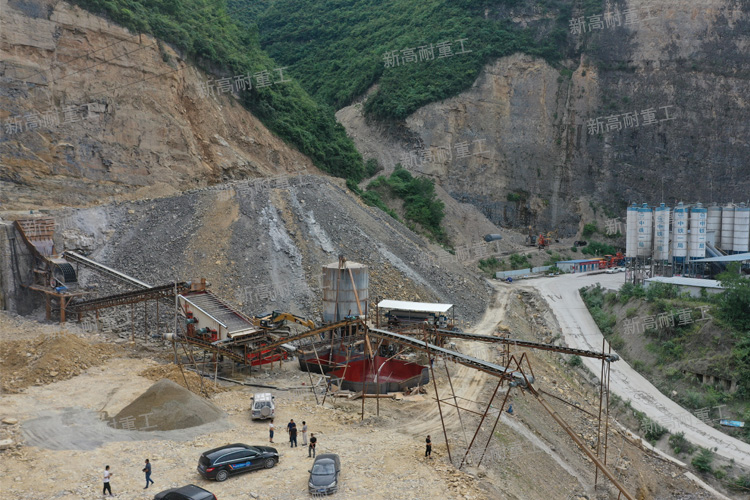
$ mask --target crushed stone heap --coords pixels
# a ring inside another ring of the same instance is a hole
[[[153,384],[150,388],[119,412],[115,417],[117,421],[129,417],[144,419],[143,415],[148,415],[148,430],[154,431],[159,430],[165,431],[199,426],[217,420],[223,416],[223,411],[211,403],[168,379],[163,379]]]

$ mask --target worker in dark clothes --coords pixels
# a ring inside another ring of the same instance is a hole
[[[149,459],[145,459],[145,466],[143,470],[142,470],[145,474],[146,481],[146,485],[144,489],[146,489],[149,487],[149,483],[152,484],[155,482],[151,479],[151,470],[152,472],[151,465]]]
[[[296,425],[292,427],[291,427],[289,431],[290,441],[290,447],[296,447],[297,445],[297,429]]]
[[[290,440],[290,447],[293,447],[296,442],[296,424],[293,419],[291,419],[287,426],[287,430]],[[294,432],[294,438],[292,438],[293,430]]]
[[[431,442],[431,438],[429,434],[426,439],[426,448],[425,455],[426,459],[427,457],[431,458],[431,448],[432,450]]]
[[[315,457],[316,449],[317,438],[315,437],[314,433],[311,433],[311,435],[308,450],[308,457]]]

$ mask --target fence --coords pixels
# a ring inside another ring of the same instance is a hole
[[[496,279],[504,279],[508,277],[513,277],[522,276],[526,274],[534,274],[544,272],[549,270],[553,266],[541,266],[537,267],[516,270],[508,271],[496,272]]]

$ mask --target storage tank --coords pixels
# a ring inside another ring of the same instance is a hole
[[[688,233],[688,208],[681,202],[674,209],[673,235],[672,240],[672,253],[673,257],[676,262],[683,262],[688,252],[688,243],[687,239]]]
[[[740,205],[736,207],[734,218],[733,251],[735,253],[743,253],[748,252],[750,232],[750,208],[744,203],[740,203]]]
[[[647,257],[651,256],[652,250],[652,244],[653,214],[652,209],[647,206],[649,205],[645,203],[638,209],[637,216],[637,226],[638,230],[637,239],[637,255],[640,257]]]
[[[707,208],[707,222],[706,227],[707,233],[713,233],[714,241],[714,245],[720,247],[721,237],[721,207],[714,203]]]
[[[349,314],[359,316],[356,298],[358,296],[363,315],[367,315],[368,305],[369,270],[366,265],[349,261],[343,263],[343,268],[339,270],[339,263],[335,262],[322,267],[323,281],[323,321],[327,323],[341,321]],[[348,271],[351,270],[357,294],[355,297],[352,281]],[[338,300],[338,308],[335,306]]]
[[[735,210],[735,206],[731,203],[723,207],[722,212],[721,237],[720,244],[720,248],[727,253],[731,253],[733,248],[734,220]]]
[[[661,202],[660,206],[655,208],[654,213],[654,259],[659,260],[669,260],[669,247],[670,237],[669,230],[670,208]]]
[[[627,208],[626,229],[626,257],[637,257],[637,237],[638,233],[637,224],[637,219],[638,207],[634,201],[631,206]]]
[[[690,210],[690,225],[688,243],[688,253],[691,260],[696,259],[705,258],[706,250],[705,245],[706,241],[707,209],[698,203]]]

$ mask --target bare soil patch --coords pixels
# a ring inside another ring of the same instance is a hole
[[[45,334],[29,340],[11,340],[0,343],[0,377],[2,381],[2,391],[16,393],[32,385],[41,385],[68,379],[81,373],[90,367],[100,365],[112,356],[118,350],[115,346],[104,344],[93,344],[73,334],[61,332],[53,334]]]

